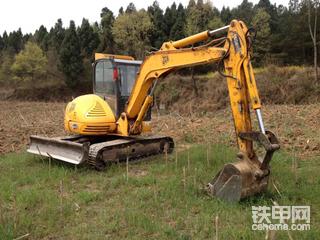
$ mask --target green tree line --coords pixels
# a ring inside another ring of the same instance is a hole
[[[261,66],[266,64],[289,65],[314,65],[314,55],[318,53],[317,46],[320,41],[310,36],[310,28],[315,36],[320,32],[320,18],[316,18],[319,7],[318,1],[304,0],[290,0],[287,6],[271,4],[269,0],[261,0],[256,4],[243,0],[241,4],[233,8],[225,7],[218,11],[211,1],[197,0],[190,0],[187,6],[174,3],[165,9],[161,9],[157,1],[145,9],[138,10],[132,2],[125,8],[120,8],[116,14],[106,7],[101,10],[99,22],[90,23],[88,19],[83,19],[81,25],[77,27],[72,20],[66,28],[59,18],[52,28],[48,29],[42,25],[32,34],[23,34],[21,29],[0,35],[0,82],[31,82],[34,86],[40,81],[48,81],[52,79],[62,79],[68,87],[74,87],[82,81],[90,79],[90,65],[96,52],[100,52],[132,55],[137,58],[141,59],[149,52],[159,49],[164,41],[175,40],[209,29],[214,29],[229,24],[232,19],[241,19],[250,27],[254,27],[257,32],[254,48],[254,65]]]

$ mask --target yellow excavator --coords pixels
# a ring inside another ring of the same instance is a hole
[[[93,84],[94,93],[77,97],[66,106],[64,123],[66,131],[73,134],[67,137],[51,138],[36,136],[31,136],[28,152],[56,159],[74,164],[89,164],[100,170],[105,168],[109,163],[143,158],[152,155],[172,152],[174,147],[173,139],[169,137],[148,135],[143,133],[150,132],[151,107],[153,103],[153,96],[155,88],[159,79],[178,69],[204,64],[215,63],[224,68],[224,72],[219,71],[227,80],[231,106],[239,151],[236,163],[226,164],[222,170],[208,183],[208,192],[212,195],[228,201],[238,201],[243,198],[265,191],[267,187],[270,173],[269,163],[274,152],[279,149],[279,143],[276,137],[272,132],[265,130],[262,118],[261,105],[252,66],[250,61],[253,33],[242,21],[234,20],[229,25],[215,30],[208,30],[180,40],[164,42],[160,50],[151,53],[142,61],[138,61],[129,56],[101,54],[96,54],[93,66],[94,79]],[[253,131],[250,114],[250,108],[255,111],[260,131]],[[265,155],[261,158],[257,156],[253,148],[254,142],[265,148]]]

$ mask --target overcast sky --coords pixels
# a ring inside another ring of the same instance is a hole
[[[34,32],[42,24],[48,28],[52,27],[58,18],[62,19],[65,26],[68,26],[70,20],[74,20],[78,26],[80,24],[83,17],[88,18],[90,22],[99,21],[100,17],[99,15],[102,8],[107,7],[117,14],[120,7],[122,6],[125,8],[130,2],[134,3],[137,9],[146,8],[153,3],[154,0],[72,0],[7,0],[1,2],[0,11],[0,33],[2,33],[6,30],[8,32],[16,30],[20,27],[24,33]],[[239,5],[243,0],[213,0],[213,5],[219,9],[223,6],[228,6],[233,7]],[[175,1],[171,0],[158,0],[161,8],[164,9]],[[287,5],[289,0],[271,0],[272,3]],[[176,0],[176,4],[181,2],[185,7],[188,4],[189,0]],[[252,2],[257,3],[259,0],[253,0]]]

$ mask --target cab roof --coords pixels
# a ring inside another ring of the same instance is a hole
[[[102,59],[112,59],[117,63],[121,63],[134,64],[141,65],[142,63],[143,62],[139,60],[135,60],[132,56],[122,55],[109,54],[101,53],[95,53],[95,61]]]

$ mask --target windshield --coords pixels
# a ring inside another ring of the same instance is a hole
[[[121,87],[121,95],[124,96],[129,96],[133,87],[138,70],[139,72],[140,65],[139,65],[120,64],[119,63],[118,67],[120,71]]]
[[[95,92],[100,93],[111,95],[115,95],[115,85],[113,79],[113,70],[112,63],[109,61],[100,61],[96,64],[95,71]]]

